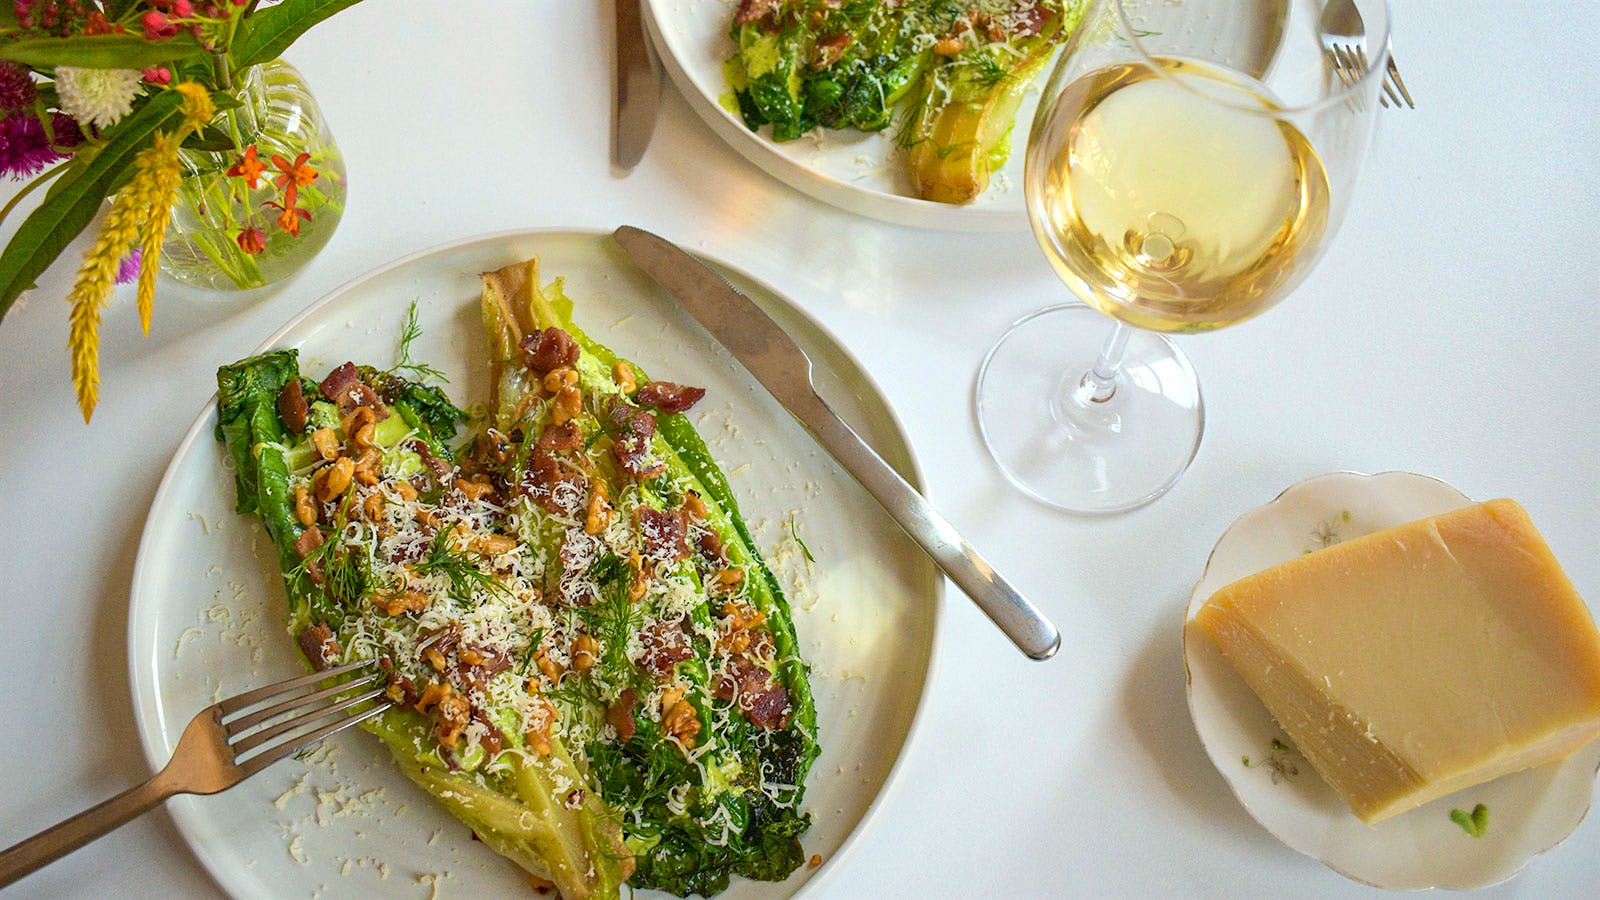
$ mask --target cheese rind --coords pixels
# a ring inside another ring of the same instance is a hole
[[[1280,564],[1218,590],[1196,613],[1192,624],[1206,631],[1315,768],[1363,821],[1373,824],[1445,794],[1564,757],[1600,734],[1600,635],[1591,614],[1521,506],[1510,500],[1494,500],[1358,538]]]

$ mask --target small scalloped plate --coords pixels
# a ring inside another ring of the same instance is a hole
[[[1436,800],[1372,827],[1361,823],[1289,743],[1267,710],[1203,632],[1184,628],[1184,650],[1191,717],[1210,758],[1250,814],[1277,839],[1354,880],[1385,889],[1478,888],[1511,878],[1533,857],[1563,842],[1589,812],[1600,752],[1600,741],[1593,742],[1562,761],[1514,774]],[[1271,502],[1242,515],[1220,538],[1190,599],[1185,624],[1218,588],[1295,556],[1347,539],[1471,504],[1470,499],[1442,481],[1402,471],[1370,475],[1342,472],[1315,477],[1289,488]],[[1481,802],[1489,812],[1484,835],[1475,839],[1451,819],[1452,810],[1470,811]]]

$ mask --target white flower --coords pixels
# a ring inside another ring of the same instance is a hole
[[[55,68],[55,85],[58,93],[60,109],[74,118],[80,125],[106,128],[116,123],[129,113],[142,85],[142,74],[139,70],[122,69],[76,68],[63,66]]]

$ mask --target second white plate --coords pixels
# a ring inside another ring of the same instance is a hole
[[[918,199],[911,184],[903,152],[894,144],[893,127],[877,133],[819,131],[791,142],[776,143],[764,132],[750,132],[739,115],[726,109],[721,100],[728,92],[722,65],[736,49],[728,34],[737,3],[720,0],[645,0],[644,17],[663,65],[693,108],[724,141],[760,168],[793,187],[840,209],[897,224],[970,232],[1026,232],[1029,227],[1022,193],[1023,151],[1039,94],[1031,89],[1018,112],[1008,161],[994,176],[988,189],[971,205],[957,206]]]

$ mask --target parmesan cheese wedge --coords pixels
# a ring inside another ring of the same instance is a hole
[[[1276,566],[1219,589],[1196,613],[1190,625],[1204,630],[1289,734],[1297,748],[1363,821],[1372,825],[1438,797],[1517,771],[1562,759],[1600,734],[1600,638],[1593,617],[1522,508],[1511,500],[1494,500],[1357,538]]]

